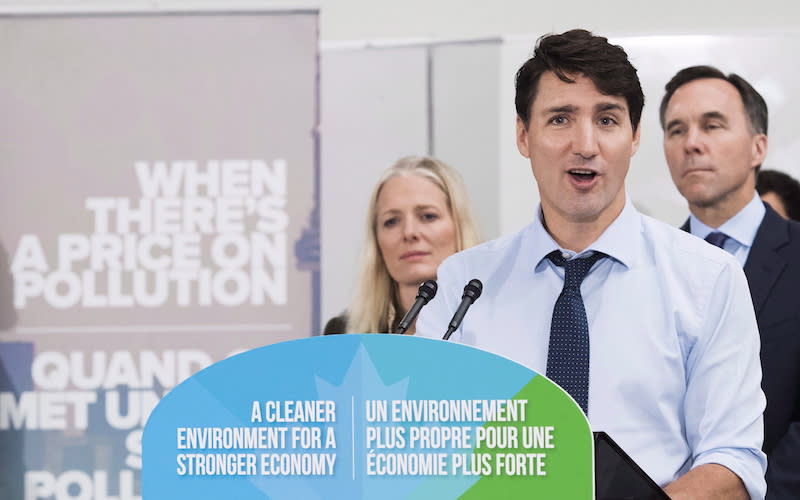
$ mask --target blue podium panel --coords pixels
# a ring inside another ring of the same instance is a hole
[[[143,495],[146,500],[185,498],[199,499],[391,499],[523,498],[539,493],[544,498],[592,499],[592,438],[587,420],[572,399],[549,380],[510,360],[469,347],[440,341],[393,335],[338,335],[285,342],[239,354],[199,372],[165,396],[150,416],[143,438]]]

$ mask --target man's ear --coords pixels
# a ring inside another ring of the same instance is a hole
[[[762,165],[766,157],[768,148],[768,137],[764,134],[754,134],[751,155],[752,155],[751,166],[755,167],[759,165]]]
[[[526,158],[530,158],[530,151],[528,141],[528,133],[527,126],[519,116],[517,116],[516,121],[516,141],[518,149],[521,155]]]
[[[640,144],[640,140],[641,122],[635,131],[634,131],[633,135],[633,139],[631,148],[631,152],[630,157],[634,156],[638,150]]]

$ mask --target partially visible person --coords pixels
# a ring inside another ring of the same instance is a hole
[[[785,219],[789,220],[800,221],[800,182],[787,174],[779,171],[771,170],[760,170],[757,176],[756,183],[756,189],[762,200],[767,203],[780,215]]]
[[[688,205],[691,214],[682,229],[732,254],[742,266],[748,282],[760,334],[760,355],[763,374],[762,385],[766,397],[763,450],[769,459],[766,475],[768,500],[800,499],[800,314],[800,224],[785,220],[760,199],[756,191],[756,178],[767,153],[768,111],[765,100],[746,80],[735,74],[727,75],[711,66],[697,66],[682,69],[667,83],[660,109],[661,124],[664,130],[664,151],[673,181]]]
[[[454,169],[436,158],[411,156],[401,159],[383,173],[373,191],[368,206],[365,243],[361,259],[355,296],[347,312],[330,320],[324,328],[324,334],[352,332],[356,333],[394,333],[403,316],[413,304],[420,284],[429,279],[436,279],[438,265],[450,255],[478,243],[477,230],[472,218],[463,181]],[[414,334],[415,328],[413,323],[405,334]]]
[[[623,48],[582,29],[540,38],[532,57],[520,67],[516,79],[516,145],[528,160],[541,198],[532,222],[522,230],[449,257],[438,269],[439,298],[422,310],[417,326],[418,335],[439,338],[458,304],[464,284],[475,277],[483,282],[483,292],[450,339],[500,354],[544,374],[567,391],[584,410],[593,430],[604,430],[674,499],[763,500],[766,460],[762,451],[764,396],[762,392],[756,320],[743,271],[733,257],[673,227],[639,213],[625,194],[625,178],[639,145],[644,98],[638,75]]]

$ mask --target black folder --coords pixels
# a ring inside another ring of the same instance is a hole
[[[596,500],[669,500],[669,498],[658,485],[604,432],[594,432],[595,462],[595,480]]]

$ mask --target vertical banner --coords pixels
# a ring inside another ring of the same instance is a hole
[[[139,500],[142,428],[151,410],[166,392],[201,368],[242,350],[317,333],[319,320],[318,69],[316,11],[22,15],[0,17],[0,237],[0,497],[7,499]]]

